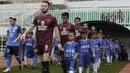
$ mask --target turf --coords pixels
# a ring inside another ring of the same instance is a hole
[[[99,69],[98,73],[119,73],[120,70],[127,64],[129,63],[125,61],[114,61],[112,65],[110,66],[106,66],[105,63],[102,63],[100,69]],[[16,66],[11,69],[13,70],[9,73],[41,73],[41,66],[39,63],[37,66],[37,69],[31,69],[28,67],[25,68],[21,71],[19,71],[19,67]],[[50,67],[51,73],[62,73],[62,71],[61,67],[56,67],[55,64],[51,64]],[[0,73],[2,73],[3,69],[6,69],[4,68],[0,68]],[[92,67],[90,70],[90,73],[92,73]]]

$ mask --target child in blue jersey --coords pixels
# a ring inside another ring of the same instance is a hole
[[[8,33],[7,47],[7,64],[8,68],[2,72],[10,72],[11,70],[12,57],[14,54],[19,64],[19,69],[22,70],[21,58],[20,57],[19,53],[20,39],[19,41],[21,34],[21,27],[18,25],[16,25],[16,18],[14,18],[10,17],[9,19],[10,25]]]
[[[27,38],[25,44],[26,42],[25,49],[26,47],[24,54],[24,63],[26,67],[27,63],[27,57],[31,58],[30,59],[30,66],[33,67],[33,63],[34,55],[34,42],[35,44],[33,37],[32,39],[33,33],[34,32],[30,32],[27,34]]]
[[[111,65],[110,60],[110,51],[111,53],[110,48],[110,43],[108,39],[106,38],[108,37],[105,37],[104,42],[104,47],[106,59],[106,65]]]
[[[102,34],[100,33],[98,33],[98,37],[99,45],[99,56],[98,65],[98,69],[99,69],[101,62],[101,61],[103,58],[103,46],[104,40],[102,38]]]
[[[119,41],[117,38],[115,41],[115,57],[117,61],[118,59],[120,50],[120,46]]]
[[[86,32],[87,31],[82,31],[81,34],[82,39],[78,42],[80,50],[79,51],[79,73],[82,73],[83,71],[82,65],[83,66],[84,66],[85,69],[86,67],[86,73],[89,73],[90,61],[90,56],[89,52],[90,46],[90,39],[89,41],[88,36]],[[93,50],[94,52],[94,49]]]
[[[93,73],[97,73],[98,65],[99,54],[98,49],[99,51],[99,43],[97,38],[97,34],[95,33],[93,34],[92,35],[92,39],[90,43],[92,49],[94,49],[93,56],[92,55],[93,59],[93,66],[92,64],[93,68]]]
[[[110,63],[112,63],[113,57],[115,52],[114,45],[116,43],[114,43],[112,38],[108,39],[110,40],[110,52],[111,50],[110,55]]]
[[[59,49],[65,52],[64,53],[64,59],[66,66],[66,70],[70,71],[68,72],[70,73],[74,73],[75,69],[74,71],[75,67],[74,69],[76,61],[78,54],[79,47],[77,42],[73,41],[75,40],[75,31],[71,31],[73,30],[69,31],[68,36],[69,41],[65,43],[64,47],[62,48],[64,49]]]

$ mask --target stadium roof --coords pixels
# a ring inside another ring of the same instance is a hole
[[[101,21],[85,21],[87,22],[83,22],[80,24],[86,23],[90,26],[88,27],[95,26],[96,26],[97,30],[98,30],[102,29],[104,33],[105,32],[110,33],[110,35],[112,35],[114,37],[130,37],[130,30],[127,28],[119,24],[111,22]]]

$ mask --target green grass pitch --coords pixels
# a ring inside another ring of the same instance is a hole
[[[114,61],[112,65],[110,66],[106,66],[105,63],[102,63],[98,72],[99,73],[119,73],[119,71],[129,62],[118,61]],[[25,68],[21,71],[19,71],[19,67],[17,66],[13,67],[11,72],[9,73],[41,73],[41,66],[39,63],[37,66],[37,69],[32,69],[28,67]],[[53,65],[50,65],[50,70],[51,72],[49,73],[63,73],[61,67],[60,66],[58,67],[57,68],[55,64],[51,64]],[[3,69],[6,69],[4,68],[0,68],[0,73],[2,73]],[[92,73],[92,68],[91,66],[90,73]],[[84,73],[86,73],[85,71]],[[78,72],[77,71],[77,73],[78,73]]]

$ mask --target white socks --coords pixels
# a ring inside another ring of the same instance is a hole
[[[101,63],[101,59],[98,59],[97,68],[99,68]]]
[[[89,73],[89,69],[91,68],[86,68],[86,73]]]
[[[97,73],[97,62],[96,61],[93,65],[92,64],[93,68],[94,73]]]
[[[82,71],[82,67],[79,67],[79,73],[82,73],[83,69]]]
[[[112,64],[113,56],[111,56],[110,60],[110,64],[111,62]]]
[[[106,58],[106,62],[109,63],[110,63],[110,57],[108,55]]]
[[[81,67],[79,67],[79,73],[83,73],[83,68]],[[86,68],[86,73],[89,73],[89,69],[91,68]]]
[[[28,57],[24,56],[24,64],[27,65],[27,58]]]
[[[33,66],[34,59],[32,58],[30,58],[30,65]]]
[[[74,73],[74,71],[70,70],[69,73]]]

